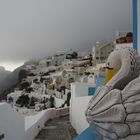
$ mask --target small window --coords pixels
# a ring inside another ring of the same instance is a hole
[[[100,57],[96,57],[97,61],[99,58]]]
[[[95,92],[95,88],[93,87],[89,87],[88,90],[88,96],[90,96],[94,94]]]
[[[96,51],[96,54],[99,54],[99,51]]]

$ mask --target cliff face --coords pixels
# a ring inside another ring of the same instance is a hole
[[[10,94],[10,92],[15,86],[18,82],[18,75],[20,70],[23,69],[24,66],[20,66],[22,67],[19,67],[12,72],[6,71],[2,68],[0,66],[0,100],[2,99],[6,99],[4,98],[6,97],[9,92]]]
[[[0,81],[2,81],[12,72],[5,70],[5,68],[4,67],[0,66]]]

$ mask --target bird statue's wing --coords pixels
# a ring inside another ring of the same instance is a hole
[[[134,137],[133,139],[135,138],[134,136],[137,135],[139,135],[139,139],[137,140],[140,140],[140,77],[137,78],[129,83],[125,88],[126,89],[122,90],[122,96],[123,104],[125,108],[125,111],[127,115],[125,121],[125,123],[129,126],[130,132],[130,137]]]
[[[98,89],[96,93],[92,98],[88,105],[86,112],[86,116],[87,120],[92,128],[96,127],[97,130],[104,138],[109,139],[117,140],[118,136],[121,136],[128,135],[129,131],[129,127],[121,122],[124,122],[126,117],[125,109],[122,103],[122,100],[121,91],[116,89],[112,90],[111,90],[106,86],[102,86],[102,87]],[[124,128],[126,129],[123,129]]]
[[[97,90],[96,94],[94,95],[88,105],[86,112],[85,112],[87,120],[92,128],[96,127],[97,131],[102,135],[104,139],[111,140],[136,140],[140,140],[140,78],[137,78],[129,83],[122,91],[117,89],[109,90],[109,88],[105,86],[103,86]]]

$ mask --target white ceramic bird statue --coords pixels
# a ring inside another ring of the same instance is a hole
[[[87,121],[88,121],[91,127],[91,128],[95,128],[102,137],[101,139],[104,140],[140,140],[140,76],[139,78],[140,70],[140,58],[137,54],[135,50],[131,48],[126,48],[124,49],[119,49],[112,52],[109,57],[107,61],[107,69],[108,69],[106,77],[105,85],[97,89],[96,93],[93,96],[88,105],[86,112],[85,111]]]

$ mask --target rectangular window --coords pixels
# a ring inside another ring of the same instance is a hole
[[[94,94],[95,92],[95,88],[93,87],[89,87],[88,90],[88,96],[90,96]]]

